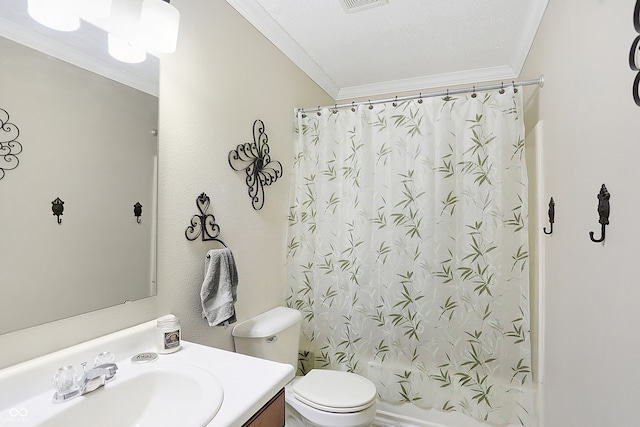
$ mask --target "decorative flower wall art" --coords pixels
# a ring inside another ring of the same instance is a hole
[[[640,107],[640,36],[639,34],[634,40],[631,47],[629,55],[629,65],[632,70],[637,72],[634,80],[632,92],[633,98],[636,104]],[[633,17],[633,24],[636,32],[640,34],[640,4],[640,0],[637,0],[634,8]]]
[[[22,149],[22,145],[16,140],[19,136],[19,130],[15,124],[9,122],[9,115],[7,111],[1,108],[0,109],[0,179],[4,178],[7,170],[11,170],[17,168],[19,161],[17,155],[21,153]]]
[[[246,176],[246,183],[248,187],[248,193],[251,198],[253,209],[258,210],[264,206],[264,187],[272,184],[282,175],[283,171],[282,164],[278,161],[272,161],[269,154],[268,137],[265,131],[265,124],[260,120],[256,120],[253,125],[253,142],[238,145],[236,149],[229,152],[228,159],[231,168],[237,171],[245,170]]]

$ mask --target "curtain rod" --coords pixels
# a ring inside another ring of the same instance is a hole
[[[544,74],[537,79],[517,81],[505,84],[504,83],[484,86],[475,86],[458,89],[454,89],[430,93],[404,96],[370,101],[372,100],[347,103],[321,107],[309,108],[297,108],[295,112],[309,113],[321,111],[324,107],[336,110],[344,108],[353,107],[364,104],[367,105],[372,105],[390,102],[394,102],[433,97],[445,96],[491,90],[500,89],[510,86],[517,87],[533,85],[537,85],[542,88],[545,82]]]

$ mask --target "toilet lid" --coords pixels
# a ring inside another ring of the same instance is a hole
[[[312,407],[323,411],[340,413],[355,412],[368,408],[374,402],[376,394],[375,385],[367,379],[352,373],[337,371],[313,369],[293,385],[294,397],[304,403]]]

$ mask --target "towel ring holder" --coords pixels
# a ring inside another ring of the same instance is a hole
[[[215,241],[220,243],[226,248],[227,246],[222,240],[218,239],[220,232],[220,227],[215,221],[215,217],[211,214],[207,214],[207,211],[210,205],[210,198],[203,192],[196,200],[196,204],[201,215],[196,214],[191,219],[190,224],[185,231],[185,236],[189,241],[193,241],[201,236],[202,241]]]

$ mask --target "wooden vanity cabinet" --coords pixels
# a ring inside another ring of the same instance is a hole
[[[242,427],[284,427],[285,423],[285,400],[284,387],[250,419]]]

